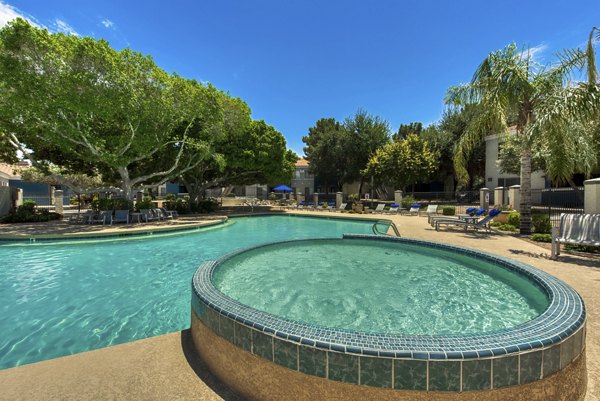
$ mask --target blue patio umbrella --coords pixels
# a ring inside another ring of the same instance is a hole
[[[293,189],[285,185],[281,185],[276,187],[272,190],[277,191],[289,192],[293,191]]]

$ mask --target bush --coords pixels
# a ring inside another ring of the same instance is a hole
[[[456,210],[454,206],[444,206],[442,209],[442,214],[446,216],[451,216],[455,215]]]
[[[142,201],[136,203],[136,211],[138,211],[138,212],[142,209],[151,209],[155,207],[154,203],[152,201],[151,197],[145,196]]]
[[[215,200],[209,199],[207,200],[203,200],[196,202],[194,202],[190,203],[190,211],[194,213],[208,213],[212,212],[216,210],[218,206],[218,204]]]
[[[416,201],[414,197],[410,195],[402,197],[401,206],[404,209],[409,209],[411,204],[414,204]]]
[[[493,226],[499,230],[504,231],[513,232],[517,231],[517,228],[514,226],[510,224],[506,224],[500,223],[500,224]]]
[[[583,245],[571,244],[566,244],[565,247],[566,250],[570,250],[580,252],[599,254],[600,254],[600,247]]]
[[[532,228],[534,233],[538,233],[547,234],[551,233],[552,227],[549,216],[546,214],[535,213],[537,214],[532,214]]]
[[[277,200],[277,196],[274,192],[270,192],[269,197],[268,195],[268,200],[273,201]]]
[[[165,196],[165,200],[170,201],[175,201],[176,199],[176,194],[171,193],[167,193]]]
[[[520,213],[515,211],[513,211],[509,213],[507,221],[508,224],[513,226],[514,227],[520,227]]]
[[[536,233],[532,235],[531,238],[534,241],[541,242],[545,242],[549,243],[552,241],[551,236],[550,234],[548,234]]]
[[[25,200],[22,205],[17,208],[14,212],[0,219],[0,223],[16,223],[39,222],[45,222],[59,219],[62,217],[59,213],[50,212],[44,209],[39,211],[35,210],[36,204],[33,200]]]

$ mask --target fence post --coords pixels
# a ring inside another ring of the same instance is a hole
[[[485,209],[487,210],[489,207],[490,189],[486,188],[481,188],[480,191],[480,208]]]
[[[504,191],[505,187],[496,187],[494,190],[494,204],[496,205],[505,206]]]
[[[509,205],[510,207],[518,212],[520,212],[520,185],[514,185],[509,187],[508,195],[509,201]]]
[[[589,214],[596,214],[600,213],[600,178],[597,178],[584,181],[584,213]]]
[[[341,192],[336,192],[336,207],[338,210],[340,206],[343,202],[343,193]]]
[[[315,209],[318,208],[319,199],[319,195],[316,191],[314,194],[313,192],[313,200],[315,208]]]
[[[23,205],[24,196],[23,189],[19,188],[17,190],[17,194],[16,198],[15,207],[18,207]]]
[[[55,190],[54,193],[54,199],[55,211],[56,213],[63,214],[63,191],[61,190]]]
[[[403,194],[402,190],[396,190],[394,193],[394,200],[396,204],[401,205],[402,203]]]

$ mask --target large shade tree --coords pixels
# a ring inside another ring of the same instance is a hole
[[[172,177],[191,169],[205,159],[208,146],[196,135],[191,135],[193,126],[205,133],[218,133],[222,130],[223,118],[217,89],[164,72],[148,57],[127,49],[120,51],[113,50],[106,41],[72,35],[56,34],[32,26],[21,18],[0,29],[0,141],[4,150],[9,145],[19,150],[42,170],[52,164],[78,172],[94,174],[99,172],[130,199],[137,190],[159,184]],[[169,163],[156,163],[162,157],[169,157]]]

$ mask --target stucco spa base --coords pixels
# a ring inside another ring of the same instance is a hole
[[[307,375],[274,364],[252,354],[230,343],[214,333],[201,322],[192,311],[191,329],[196,350],[212,372],[221,380],[241,395],[251,400],[269,401],[292,400],[304,400],[308,401],[327,400],[429,401],[578,401],[584,399],[587,383],[585,348],[579,357],[566,367],[550,377],[524,385],[506,388],[484,391],[454,392],[421,392],[386,389],[348,384]]]

